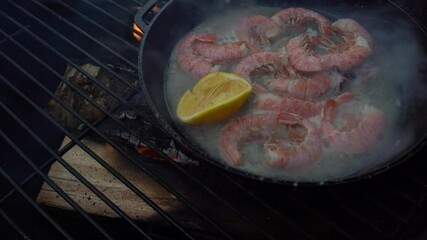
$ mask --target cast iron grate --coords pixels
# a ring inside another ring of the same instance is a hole
[[[1,238],[45,239],[101,237],[107,238],[188,239],[281,239],[285,237],[292,239],[404,239],[422,237],[426,222],[425,199],[427,192],[427,178],[423,171],[427,166],[421,159],[425,149],[414,155],[414,159],[383,175],[362,182],[338,186],[302,189],[268,184],[245,179],[228,174],[206,163],[200,163],[196,166],[177,163],[164,151],[170,142],[149,115],[143,112],[139,117],[162,137],[153,139],[150,135],[129,126],[126,119],[119,118],[116,113],[124,108],[135,108],[130,102],[140,94],[138,86],[130,84],[123,72],[131,76],[137,72],[138,43],[131,37],[134,12],[144,3],[134,0],[121,1],[63,0],[43,1],[39,0],[23,1],[2,1],[1,6],[0,64],[2,71],[0,77],[2,126],[0,133],[2,154],[0,161],[0,214]],[[149,221],[139,221],[134,219],[63,158],[65,153],[76,145],[80,147],[156,212],[156,217]],[[141,172],[149,176],[185,207],[178,213],[165,211],[152,199],[90,148],[81,140],[87,137],[94,137],[110,145],[128,162]],[[112,209],[118,217],[113,219],[90,214],[48,176],[47,171],[53,162],[58,162]],[[115,104],[108,109],[63,75],[67,64],[78,70],[103,91],[115,99]],[[95,120],[88,120],[54,93],[59,83],[65,84],[102,114]],[[46,182],[73,208],[74,212],[61,210],[39,205],[35,200],[42,182]],[[46,112],[45,106],[49,99],[55,99],[56,103],[75,117],[80,125],[80,131],[71,131]],[[81,59],[98,65],[129,90],[124,93],[103,84],[81,67]],[[139,155],[120,139],[123,134],[113,136],[105,129],[106,123],[109,129],[114,128],[137,137],[137,144],[144,144],[156,151],[162,162],[149,155]],[[57,151],[64,135],[72,140]]]

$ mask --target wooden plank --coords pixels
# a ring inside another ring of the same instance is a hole
[[[63,155],[63,159],[67,162],[107,197],[132,218],[141,220],[157,216],[158,215],[155,211],[119,180],[116,178],[80,147],[76,146]],[[132,165],[124,159],[116,152],[106,145],[85,139],[81,142],[85,144],[100,157],[132,183],[166,212],[171,212],[181,209],[181,204],[175,197],[158,185],[155,181]],[[59,162],[54,162],[49,171],[48,176],[88,213],[104,216],[117,217],[116,213],[92,192],[63,167]],[[37,198],[37,202],[44,205],[70,210],[74,210],[60,195],[51,188],[48,184],[44,183]],[[67,137],[62,144],[62,147],[71,141]]]

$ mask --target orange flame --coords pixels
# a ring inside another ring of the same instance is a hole
[[[133,36],[139,41],[143,40],[142,39],[141,35],[145,34],[144,33],[134,22],[133,24],[133,28],[135,31],[134,33],[133,31]],[[139,33],[141,34],[138,34]]]

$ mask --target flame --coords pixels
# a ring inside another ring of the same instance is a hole
[[[133,24],[133,28],[135,31],[133,32],[133,36],[139,41],[143,40],[142,39],[141,35],[145,34],[144,33],[134,22]],[[138,34],[139,33],[141,34]]]

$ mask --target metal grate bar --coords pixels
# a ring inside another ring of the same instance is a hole
[[[0,216],[4,218],[9,225],[25,240],[30,239],[28,235],[10,218],[2,209],[0,206]]]
[[[81,17],[87,21],[91,23],[100,29],[101,29],[106,33],[107,33],[126,45],[130,47],[132,49],[136,51],[140,50],[128,41],[122,38],[117,35],[90,18],[83,14],[79,11],[69,5],[68,4],[61,0],[55,0],[65,7],[77,15]]]
[[[136,69],[137,67],[134,63],[125,58],[107,46],[89,34],[62,17],[36,0],[30,0],[41,7],[51,14],[55,16],[63,22],[67,24],[69,26],[76,30],[96,43],[100,46],[101,46],[109,52],[120,59],[128,64],[132,67]],[[39,23],[48,28],[54,30],[53,28],[49,26],[34,15],[20,6],[15,3],[11,0],[8,0],[8,2],[35,20]]]
[[[418,178],[409,173],[408,172],[405,176],[411,180],[412,181],[416,183],[426,189],[427,189],[427,184]]]
[[[191,238],[185,230],[177,223],[165,212],[159,207],[149,198],[131,183],[125,178],[117,171],[108,164],[89,148],[79,140],[75,137],[67,130],[65,128],[55,121],[38,106],[33,102],[18,89],[5,79],[3,81],[24,99],[29,103],[39,112],[50,121],[65,134],[84,150],[115,177],[121,181],[125,185],[130,189],[143,200],[151,207],[174,226],[176,227],[188,237]],[[80,117],[79,120],[83,121],[84,124],[89,125],[90,123],[85,120],[75,112],[71,108],[67,107],[67,110]],[[102,135],[102,137],[107,138],[102,133],[95,129],[98,134]],[[61,103],[62,106],[66,107],[66,105],[62,100]]]
[[[67,152],[76,145],[76,142],[72,141],[71,141],[63,147],[58,151],[58,155],[62,156],[64,154]],[[20,182],[19,186],[22,187],[29,181],[37,175],[36,172],[32,172],[29,176],[22,181]],[[79,134],[76,138],[79,140],[83,139],[90,131],[90,129],[88,128],[84,128]],[[52,157],[44,163],[38,167],[40,168],[38,169],[44,170],[44,169],[55,161],[55,158]],[[5,201],[13,195],[16,191],[17,190],[13,189],[12,190],[1,199],[0,198],[0,203],[1,203]],[[97,126],[105,120],[107,116],[105,115],[99,119],[92,124],[95,128]],[[120,104],[114,107],[113,106],[113,110],[121,106]]]
[[[212,224],[214,224],[213,226],[218,230],[227,236],[228,234],[225,233],[220,227],[213,223],[210,219],[205,216],[202,216],[203,218]],[[115,146],[116,149],[121,149],[116,145],[114,145],[114,143],[108,140],[108,138],[97,130],[98,129],[92,129],[95,131],[111,144]],[[83,121],[87,126],[91,124],[85,121],[85,120],[78,116],[78,114],[74,112],[73,115],[74,115],[82,121]],[[29,54],[34,58],[40,62],[42,63],[42,60],[30,52],[26,52]],[[46,67],[53,73],[57,73],[47,65],[43,64]],[[49,93],[50,95],[58,101],[60,101],[60,99],[54,97],[57,97],[51,93]],[[102,161],[99,157],[95,157],[93,156],[95,159],[103,165],[100,161]],[[58,78],[62,78],[63,77],[56,74]],[[62,102],[61,106],[62,105],[65,107],[66,104]],[[120,179],[122,182],[126,179],[122,178]],[[67,110],[72,111],[72,109],[67,108]],[[74,138],[68,134],[67,134],[70,138]],[[109,171],[111,172],[112,168],[110,167]],[[85,97],[83,93],[80,94],[84,97]],[[27,102],[31,103],[31,99]],[[89,149],[85,149],[86,151],[90,151]],[[20,91],[15,88],[15,91]],[[169,191],[172,188],[168,187]],[[149,200],[146,197],[145,201]],[[61,127],[62,126],[58,125],[57,126],[61,128]],[[201,212],[197,210],[199,214]],[[171,223],[175,225],[177,223]],[[136,193],[139,195],[137,191]],[[187,202],[187,204],[191,205]]]
[[[53,51],[64,60],[96,84],[98,86],[110,94],[115,98],[124,104],[126,104],[126,100],[125,100],[120,96],[102,84],[94,77],[88,73],[79,66],[67,58],[62,54],[56,50],[51,50]],[[29,55],[35,59],[41,64],[51,71],[53,73],[58,73],[50,67],[46,62],[42,60],[33,53],[30,51],[25,47],[14,39],[12,38],[8,35],[4,31],[0,29],[0,33],[4,35],[12,42]]]
[[[81,182],[103,201],[113,210],[121,217],[125,220],[147,239],[151,239],[131,218],[94,186],[77,171],[56,153],[35,133],[6,106],[0,101],[0,106],[5,109],[8,114],[23,128],[45,149],[72,174]],[[31,74],[27,76],[31,78]],[[24,72],[26,71],[21,68]]]
[[[125,84],[132,89],[138,91],[140,91],[140,89],[132,85],[122,77],[113,71],[108,67],[90,54],[84,50],[82,49],[70,40],[55,30],[53,29],[48,29],[50,30],[69,44],[73,46],[87,57],[93,61],[111,74],[123,83]],[[4,16],[9,20],[11,21],[22,28],[23,30],[49,49],[58,54],[59,52],[39,37],[27,29],[21,24],[8,15],[4,12],[0,10],[0,12]]]
[[[361,194],[361,197],[366,199],[373,203],[377,208],[379,208],[395,219],[399,221],[401,223],[406,225],[409,224],[408,220],[392,210],[388,207],[387,207],[369,194],[365,194]],[[362,193],[364,192],[359,188],[359,191]]]
[[[100,232],[106,237],[109,239],[113,238],[97,223],[86,213],[84,209],[83,209],[72,199],[55,183],[40,170],[22,151],[0,130],[0,134],[3,138],[8,139],[9,139],[9,143],[14,150],[25,160],[30,167],[32,167],[35,172],[36,173],[48,184],[69,204],[78,212],[84,217]],[[0,79],[4,79],[4,77],[0,75]],[[0,102],[1,106],[2,105],[4,103]],[[16,188],[14,189],[18,190],[20,189]]]
[[[129,25],[123,22],[119,19],[113,15],[91,2],[86,0],[81,0],[84,2],[96,9],[117,22],[126,27],[129,27]]]
[[[64,128],[56,122],[19,90],[15,87],[6,79],[1,76],[4,82],[42,114],[47,118],[57,127],[69,137],[78,145],[83,149],[105,168],[128,187],[133,191],[146,202],[155,210],[169,221],[180,230],[186,232],[175,222],[162,210],[153,202],[148,198],[138,189],[126,179],[116,171],[86,146],[82,143]],[[50,92],[48,92],[52,97],[56,99],[59,103],[69,111],[81,121],[88,126],[110,144],[115,148],[120,151],[121,155],[125,152],[121,150],[119,146],[114,143],[103,134],[84,119],[77,113],[66,105],[62,100],[58,99],[55,95]],[[164,187],[172,193],[175,193],[176,197],[181,200],[185,203],[204,219],[211,224],[219,231],[224,234],[227,238],[231,238],[226,232],[198,210],[195,208],[186,200],[180,195],[173,191],[171,187],[167,186],[162,182],[162,186]],[[126,157],[130,159],[132,157],[128,156]]]
[[[167,160],[174,167],[186,176],[193,182],[211,195],[228,208],[234,212],[238,215],[243,219],[254,226],[258,231],[262,233],[269,239],[276,239],[272,236],[252,220],[246,215],[232,205],[220,196],[207,186],[202,183],[194,177],[184,169],[176,163],[168,156],[166,155],[162,152],[159,152],[155,151],[163,158]],[[149,148],[154,149],[156,148],[148,142],[146,144]]]
[[[225,178],[236,186],[242,191],[248,195],[253,199],[257,201],[261,205],[269,210],[281,219],[288,224],[298,232],[303,235],[308,239],[317,239],[315,236],[311,235],[308,231],[296,224],[288,218],[282,214],[265,202],[258,197],[240,183],[227,175],[221,172],[219,172],[220,175],[224,178]]]
[[[96,160],[105,168],[117,178],[122,181],[125,185],[133,190],[138,196],[142,198],[152,207],[159,213],[168,220],[185,234],[187,235],[186,231],[184,230],[176,223],[164,213],[162,215],[162,210],[156,205],[133,185],[126,179],[110,166],[106,163],[88,148],[73,136],[60,125],[53,121],[51,121],[66,134],[75,141],[77,141],[77,144],[81,147]],[[38,85],[40,86],[40,83],[30,75],[23,69],[6,55],[2,54],[6,59],[25,74]],[[80,116],[54,95],[47,90],[48,93],[65,107],[77,117],[87,125],[91,124],[80,117]],[[36,104],[32,105],[44,115],[50,119],[51,119],[49,115],[48,117],[45,112],[41,110]],[[117,209],[124,214],[124,218],[128,216],[113,204],[113,210]],[[74,173],[78,174],[79,176],[81,175],[70,166],[73,171],[74,172],[70,172],[77,177]],[[112,203],[109,199],[102,195],[104,198],[99,197],[104,201],[107,200]],[[58,155],[53,152],[47,147],[47,150],[53,155]],[[95,189],[87,180],[82,177],[84,181],[88,183]],[[102,135],[97,129],[92,129],[97,131],[97,133]],[[20,92],[18,89],[14,88],[14,90]],[[5,83],[11,83],[6,80]],[[30,103],[33,104],[31,101],[30,99]],[[46,91],[44,87],[42,88]],[[82,181],[81,179],[78,180]]]
[[[136,4],[140,6],[144,6],[144,3],[142,3],[142,0],[140,1],[134,0],[130,0],[130,1],[135,3]]]
[[[422,205],[418,202],[416,201],[405,193],[397,189],[389,184],[386,184],[386,188],[387,188],[393,192],[409,202],[419,208],[422,208]]]
[[[326,217],[316,212],[310,207],[301,200],[294,196],[284,191],[280,192],[288,199],[289,199],[295,204],[304,209],[315,216],[319,219],[325,222],[330,226],[348,239],[356,240],[357,238],[349,233]]]
[[[247,221],[255,226],[258,230],[271,239],[275,239],[271,235],[261,228],[240,211],[238,210],[229,203],[222,198],[209,188],[201,183],[187,172],[178,165],[176,165],[172,159],[161,151],[158,150],[152,145],[148,142],[144,143],[150,148],[156,151],[160,155],[164,158],[167,159],[176,167],[187,176],[204,189],[214,196],[226,206],[234,211],[241,217]],[[127,130],[131,133],[137,135],[134,131],[113,116],[92,99],[88,97],[72,84],[65,80],[61,76],[54,72],[65,83],[87,100],[101,111],[106,114],[110,116],[112,120],[113,120],[117,123],[122,127]],[[39,83],[21,67],[15,63],[9,58],[6,55],[9,61],[13,62],[15,66],[23,72],[31,79],[40,86],[40,83]],[[59,101],[59,99],[55,98],[54,94],[53,96],[55,100]],[[115,145],[117,150],[121,149]]]
[[[206,186],[202,184],[196,179],[189,174],[179,166],[174,164],[173,160],[168,156],[166,155],[161,151],[157,150],[156,152],[164,158],[169,160],[169,162],[172,162],[176,168],[177,166],[180,171],[181,171],[204,189],[207,190],[214,196],[224,204],[237,213],[246,220],[253,224],[255,226],[262,232],[267,236],[270,236],[271,239],[272,237],[264,230],[263,230],[256,224],[246,216],[223,199],[216,194],[210,189]],[[133,134],[135,134],[135,132],[131,129],[130,129],[118,120],[111,115],[108,111],[106,111],[95,102],[91,99],[86,96],[78,89],[77,89],[72,85],[68,83],[67,85],[71,87],[83,97],[90,102],[95,106],[101,111],[106,114],[111,116],[112,119],[114,120],[121,126]],[[154,150],[157,148],[149,144],[147,141],[146,145],[152,149]],[[65,84],[66,83],[68,82],[64,80]],[[62,75],[58,77],[62,78]],[[48,27],[50,26],[45,26]]]
[[[24,29],[20,29],[16,31],[9,35],[12,37],[13,37],[20,34],[23,30]],[[1,41],[0,39],[0,44],[1,44],[7,41],[7,39],[2,39]],[[23,27],[23,28],[27,29],[28,28],[32,25],[29,24]]]
[[[126,13],[132,14],[130,10],[124,7],[116,2],[112,0],[108,0],[106,1],[112,4],[117,7],[123,11],[128,12]]]
[[[390,233],[385,232],[369,220],[357,212],[350,208],[345,204],[343,204],[341,199],[335,192],[331,191],[329,191],[329,195],[331,195],[333,200],[343,209],[351,215],[356,218],[362,223],[363,223],[370,228],[374,230],[384,236],[388,238],[391,238]]]
[[[112,237],[97,223],[86,213],[84,209],[83,209],[72,199],[48,177],[21,151],[13,142],[9,140],[12,148],[26,161],[29,166],[33,168],[36,173],[48,184],[69,204],[78,212],[84,217],[100,232],[106,237],[109,239],[112,239]],[[0,129],[0,135],[5,139],[10,139],[3,133]],[[1,106],[2,105],[4,103],[0,102]],[[14,189],[18,190],[20,189],[16,188]],[[3,78],[1,75],[0,77]]]
[[[73,239],[68,232],[64,229],[48,214],[34,202],[31,198],[24,190],[20,188],[18,184],[4,171],[2,167],[0,167],[0,173],[18,192],[27,202],[31,204],[31,206],[39,212],[51,225],[55,227],[57,231],[61,233],[62,235],[68,239]],[[6,136],[2,130],[0,130],[0,135],[10,146],[14,145],[14,143]],[[0,100],[0,104],[2,105],[2,103]]]

